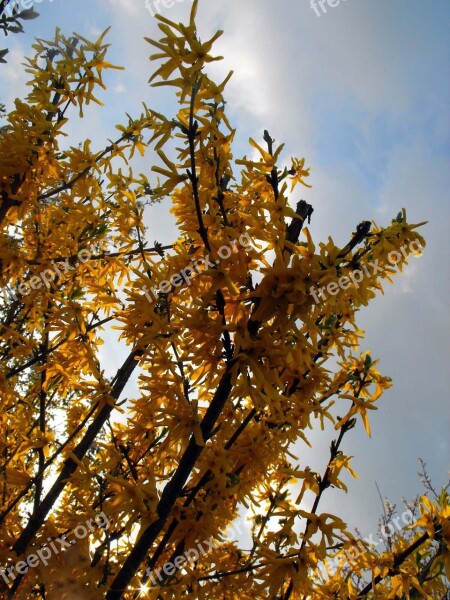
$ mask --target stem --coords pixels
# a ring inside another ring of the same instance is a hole
[[[25,528],[14,545],[13,549],[18,556],[24,552],[36,533],[45,521],[47,515],[75,472],[111,413],[114,407],[106,403],[101,409],[72,453],[74,458],[70,457],[66,460],[58,477],[49,492],[39,506],[38,510],[33,514]],[[138,363],[136,358],[142,356],[142,351],[133,350],[115,376],[115,384],[111,388],[111,396],[117,401]]]
[[[178,467],[169,483],[165,486],[156,510],[158,517],[140,536],[111,585],[110,589],[106,595],[106,600],[117,600],[121,598],[131,580],[157,537],[161,531],[174,505],[194,467],[196,462],[202,451],[203,446],[199,446],[192,435],[187,448],[182,456]],[[221,378],[219,385],[200,425],[202,436],[205,442],[209,439],[216,423],[232,390],[232,371],[235,361],[231,361],[227,366]]]

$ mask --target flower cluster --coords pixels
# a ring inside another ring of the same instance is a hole
[[[67,39],[57,30],[55,42],[36,41],[36,56],[28,60],[31,88],[25,103],[18,100],[0,137],[0,285],[8,290],[63,261],[74,267],[21,299],[10,298],[1,312],[0,337],[0,469],[2,490],[0,512],[0,565],[71,530],[100,508],[111,525],[106,535],[95,531],[66,561],[48,570],[19,576],[6,594],[58,596],[120,598],[297,598],[407,597],[413,587],[435,598],[446,587],[442,569],[448,566],[448,496],[422,502],[422,514],[410,534],[398,533],[393,552],[380,554],[367,547],[350,565],[347,557],[327,579],[319,569],[336,549],[348,550],[355,540],[340,516],[320,511],[321,498],[330,486],[346,492],[345,473],[356,476],[344,447],[347,434],[361,422],[370,435],[369,415],[392,381],[377,370],[377,361],[357,348],[363,333],[356,324],[357,311],[373,299],[378,288],[406,265],[414,242],[426,245],[404,211],[385,228],[369,222],[360,223],[343,248],[331,239],[315,244],[307,226],[314,209],[305,200],[292,201],[290,194],[306,187],[310,173],[304,158],[292,158],[291,167],[280,168],[284,150],[265,130],[262,141],[249,140],[249,156],[234,160],[232,148],[235,132],[226,115],[225,88],[231,73],[219,84],[210,79],[208,65],[218,59],[212,48],[221,31],[201,41],[195,19],[199,1],[195,0],[187,25],[158,16],[161,39],[148,41],[157,51],[151,58],[160,63],[150,82],[175,88],[180,108],[169,118],[145,106],[141,116],[118,126],[120,136],[101,151],[92,151],[89,139],[79,146],[58,144],[69,117],[76,119],[97,98],[107,60],[103,34],[94,44],[77,35]],[[327,422],[337,430],[322,475],[294,455],[294,444],[310,443],[313,426]],[[147,243],[144,217],[156,200],[170,205],[180,233],[171,246]],[[359,268],[362,263],[380,265],[357,285],[315,304],[310,289],[324,287]],[[250,545],[226,539],[225,532],[246,506],[253,514]],[[111,376],[101,346],[116,333],[126,358]],[[149,176],[134,174],[128,163],[136,151],[144,156],[149,145],[159,157]],[[208,256],[208,265],[186,285],[175,285],[174,278]],[[203,540],[216,540],[177,570],[167,567]],[[70,263],[84,248],[99,246],[109,235],[111,251],[100,250],[83,263]],[[400,254],[395,270],[388,260],[394,251]],[[161,573],[147,587],[146,573]],[[145,298],[148,289],[158,290],[153,302]],[[223,260],[223,248],[238,248]],[[243,239],[253,244],[239,249]]]

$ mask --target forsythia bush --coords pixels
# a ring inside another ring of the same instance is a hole
[[[356,476],[343,449],[346,435],[360,420],[369,434],[368,414],[391,381],[380,374],[369,354],[357,351],[362,332],[356,326],[355,315],[424,242],[403,211],[385,228],[369,222],[360,223],[343,249],[331,240],[316,245],[306,227],[314,209],[302,199],[292,209],[288,196],[306,184],[309,173],[303,158],[282,166],[282,150],[266,131],[261,142],[250,140],[252,158],[232,159],[234,131],[225,114],[224,85],[210,80],[204,68],[218,58],[210,54],[216,38],[202,43],[195,30],[196,0],[188,26],[159,17],[162,39],[149,41],[158,51],[151,59],[163,61],[152,78],[153,85],[171,85],[176,89],[180,112],[172,119],[145,107],[141,115],[118,127],[119,133],[101,152],[92,149],[90,139],[72,147],[64,138],[68,119],[80,118],[101,87],[103,70],[115,67],[106,61],[105,33],[94,44],[78,35],[68,39],[58,30],[54,41],[37,40],[28,67],[30,91],[25,101],[17,100],[0,133],[0,285],[1,289],[0,363],[0,587],[2,598],[91,599],[143,598],[272,599],[443,598],[450,569],[450,513],[447,494],[424,496],[415,504],[411,524],[392,533],[388,550],[381,552],[351,533],[339,516],[320,512],[320,501],[329,486],[347,490],[341,478],[345,470]],[[170,201],[180,237],[170,247],[147,243],[143,219],[147,204]],[[321,475],[296,458],[294,444],[307,444],[310,428],[329,420],[337,434]],[[100,348],[113,327],[129,350],[113,377],[104,374],[113,348]],[[226,540],[226,532],[244,506],[253,510],[252,541]],[[143,155],[150,146],[161,158],[150,179],[129,167],[135,151]],[[125,386],[133,381],[136,397],[124,396]],[[85,529],[101,512],[103,522]]]

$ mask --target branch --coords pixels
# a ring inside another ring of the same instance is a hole
[[[36,356],[32,358],[23,365],[14,368],[7,372],[4,377],[8,379],[17,375],[38,362],[44,357],[47,356],[56,350],[61,346],[68,341],[68,338],[64,338],[59,342],[45,351],[40,352]],[[97,323],[93,324],[86,328],[86,332],[89,332],[98,327],[114,319],[114,316],[105,318]]]
[[[198,180],[196,169],[195,144],[195,138],[198,128],[198,123],[194,117],[195,102],[197,94],[200,88],[201,81],[198,76],[192,87],[192,93],[190,106],[188,139],[191,165],[191,170],[188,169],[188,175],[192,185],[196,212],[199,225],[198,233],[199,233],[207,250],[211,251],[206,229],[203,220],[199,195]]]
[[[358,595],[358,599],[364,598],[368,593],[374,589],[375,585],[387,577],[397,574],[397,570],[400,565],[416,550],[425,542],[430,539],[428,533],[426,532],[416,540],[411,546],[401,553],[394,558],[393,566],[388,572],[386,576],[377,575],[372,581],[368,583],[365,587]]]
[[[330,458],[324,474],[320,479],[319,484],[319,492],[316,497],[313,506],[311,510],[311,514],[316,514],[324,491],[330,486],[330,477],[332,474],[332,464],[338,455],[340,446],[344,436],[349,430],[353,428],[355,421],[349,418],[342,426],[337,440],[332,441],[330,449]],[[297,555],[299,559],[306,544],[306,537],[312,520],[308,518],[306,524],[301,545]],[[364,374],[354,395],[358,398],[364,386],[366,381],[366,374]],[[283,600],[289,600],[294,588],[294,585],[292,577]],[[298,571],[298,565],[294,564],[295,569]]]
[[[371,225],[371,221],[364,221],[357,225],[356,231],[353,236],[349,243],[341,250],[337,257],[338,258],[343,258],[356,246],[363,240],[367,237],[370,231]]]
[[[70,478],[76,470],[115,407],[106,403],[94,419],[81,440],[66,461],[57,479],[37,510],[30,519],[27,525],[12,548],[18,556],[24,552],[36,533],[45,521],[47,515],[62,492],[69,482]],[[136,359],[144,354],[142,350],[133,350],[116,374],[111,391],[111,398],[118,399],[138,363]]]
[[[201,453],[204,446],[199,446],[192,435],[190,441],[170,482],[165,486],[156,510],[158,517],[140,536],[114,580],[111,584],[110,589],[106,595],[106,600],[119,600],[162,529],[172,509],[195,465],[197,460]],[[232,389],[232,370],[236,363],[234,360],[228,363],[212,400],[200,425],[202,436],[205,442],[209,439],[216,423],[223,409]]]
[[[88,262],[94,260],[98,260],[106,258],[111,258],[131,256],[138,255],[144,253],[151,253],[160,255],[162,251],[174,249],[174,244],[164,246],[160,245],[152,247],[132,250],[127,252],[106,252],[99,254],[90,256],[88,260],[83,262]],[[78,254],[75,254],[68,257],[56,257],[51,261],[59,262],[59,261],[63,262],[72,261],[78,258]],[[39,261],[31,260],[26,263],[32,265],[40,265]]]

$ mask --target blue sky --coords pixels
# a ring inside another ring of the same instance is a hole
[[[373,532],[381,507],[374,481],[394,501],[414,496],[421,488],[416,474],[418,456],[426,460],[437,487],[447,481],[449,464],[449,311],[449,124],[450,3],[446,0],[347,0],[318,18],[307,0],[202,0],[198,19],[200,36],[206,40],[217,28],[226,30],[216,47],[225,60],[211,66],[211,73],[220,80],[232,68],[235,73],[228,87],[228,116],[237,129],[234,157],[250,152],[247,142],[249,136],[260,139],[265,128],[278,140],[286,143],[284,157],[305,156],[311,168],[313,189],[304,191],[302,197],[315,207],[310,231],[317,241],[331,234],[337,243],[345,244],[358,222],[368,218],[385,225],[405,206],[410,222],[430,221],[423,231],[428,244],[423,258],[413,259],[404,274],[360,314],[359,324],[367,332],[362,347],[381,359],[381,371],[394,379],[394,387],[381,399],[379,411],[372,415],[372,439],[354,430],[345,450],[355,456],[354,465],[361,478],[351,483],[349,495],[330,493],[322,508],[337,511],[365,533]],[[34,37],[51,38],[57,25],[67,35],[74,31],[92,39],[110,25],[110,62],[123,65],[127,70],[110,72],[105,79],[109,89],[101,95],[106,107],[93,106],[82,122],[71,125],[71,145],[89,136],[99,148],[114,134],[114,125],[126,120],[124,113],[137,114],[142,101],[171,117],[176,109],[169,91],[149,88],[147,82],[153,67],[148,59],[151,49],[142,36],[157,37],[156,22],[141,0],[43,0],[36,7],[41,17],[25,23],[26,33],[8,38],[8,64],[0,67],[0,99],[10,107],[14,97],[24,95],[23,56],[30,55]],[[171,243],[176,233],[164,202],[148,211],[149,239]],[[318,445],[312,454],[299,447],[299,456],[322,470],[329,440],[313,434]],[[186,19],[192,2],[185,0],[161,11],[172,20]],[[149,173],[152,154],[138,161],[138,170]],[[118,352],[104,356],[115,367]]]

